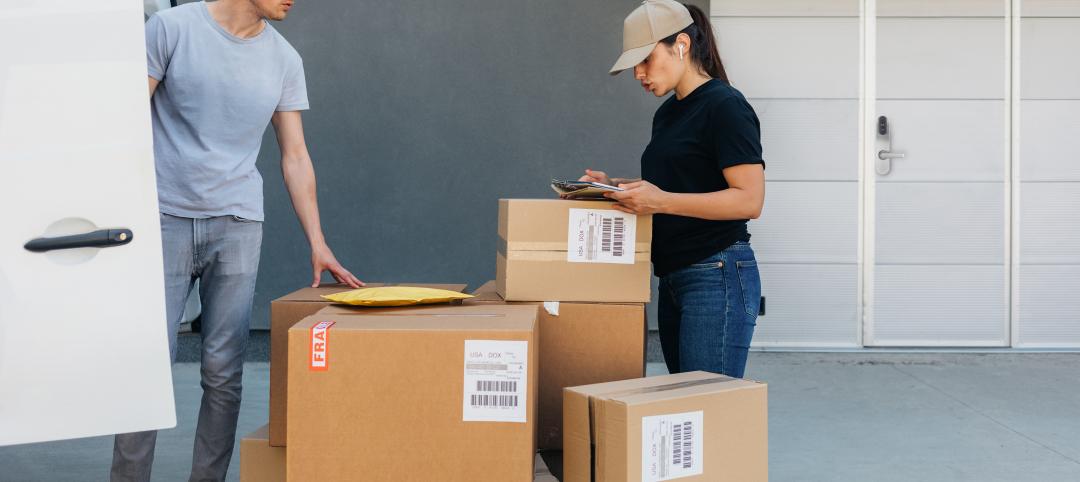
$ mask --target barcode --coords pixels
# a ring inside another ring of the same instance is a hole
[[[680,433],[683,438],[682,449],[682,468],[689,469],[692,467],[692,452],[693,426],[691,422],[687,421],[682,424],[682,428],[680,431],[678,425],[675,425],[676,433]],[[679,451],[677,447],[675,451]],[[680,435],[676,435],[677,438]]]
[[[514,395],[496,395],[474,394],[471,397],[471,403],[473,407],[518,407],[518,396]]]
[[[616,217],[614,220],[614,246],[613,255],[617,257],[623,257],[624,233],[624,217]]]
[[[612,218],[606,218],[602,218],[602,252],[612,252]]]
[[[492,381],[478,380],[476,391],[479,392],[510,392],[512,393],[517,391],[517,381]]]
[[[682,425],[678,424],[673,426],[673,448],[672,452],[673,458],[672,465],[677,466],[682,465]]]

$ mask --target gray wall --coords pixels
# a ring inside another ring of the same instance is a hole
[[[652,115],[660,101],[643,92],[628,73],[612,79],[606,72],[621,50],[622,21],[639,0],[489,0],[358,2],[351,0],[299,1],[287,20],[275,25],[304,57],[312,109],[304,115],[307,139],[316,169],[324,231],[339,260],[364,281],[461,282],[475,286],[495,276],[497,200],[502,197],[551,197],[550,177],[577,177],[586,165],[629,177],[639,174],[639,155],[648,141]],[[281,178],[277,146],[269,129],[259,162],[265,181],[267,219],[252,327],[267,328],[270,300],[310,283],[310,251],[295,216]]]

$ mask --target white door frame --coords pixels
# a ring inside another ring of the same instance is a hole
[[[860,6],[861,36],[860,61],[860,125],[859,132],[860,160],[858,168],[859,192],[859,224],[858,257],[860,265],[858,278],[859,315],[858,337],[863,347],[874,346],[874,332],[875,280],[876,179],[873,169],[867,168],[876,156],[874,137],[877,115],[877,0],[862,0]],[[1002,295],[1007,304],[1002,322],[1006,333],[1006,346],[1014,346],[1017,337],[1018,295],[1016,271],[1019,255],[1017,234],[1014,225],[1019,215],[1019,203],[1017,198],[1018,170],[1015,165],[1019,156],[1019,25],[1022,0],[1000,0],[1006,4],[1005,50],[1008,60],[1005,64],[1010,71],[1005,74],[1006,89],[1005,140],[1007,153],[1004,176],[1004,243],[1005,288]],[[954,342],[944,342],[940,344],[925,344],[921,347],[986,347],[982,344],[966,345]]]

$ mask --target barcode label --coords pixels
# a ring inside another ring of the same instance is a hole
[[[702,441],[703,411],[644,417],[642,421],[642,482],[655,482],[675,479],[703,474],[702,453]]]
[[[612,210],[590,209],[569,209],[568,245],[567,261],[574,262],[631,264],[635,262],[634,249],[626,249],[628,240],[632,248],[636,235],[636,216]]]
[[[463,422],[526,422],[526,410],[528,375],[528,341],[477,340],[465,340],[463,411]]]
[[[471,405],[474,407],[518,407],[518,397],[514,395],[483,395],[473,394],[471,397]]]
[[[621,217],[613,218],[614,223],[613,234],[613,255],[616,257],[622,257],[624,253],[623,249],[625,228],[625,218]]]
[[[476,391],[479,392],[517,392],[517,381],[487,380],[478,380]]]

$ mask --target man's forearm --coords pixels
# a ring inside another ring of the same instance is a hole
[[[295,211],[310,244],[313,248],[317,246],[325,245],[325,240],[322,232],[317,200],[316,181],[312,164],[310,158],[286,158],[282,160],[283,177]]]

